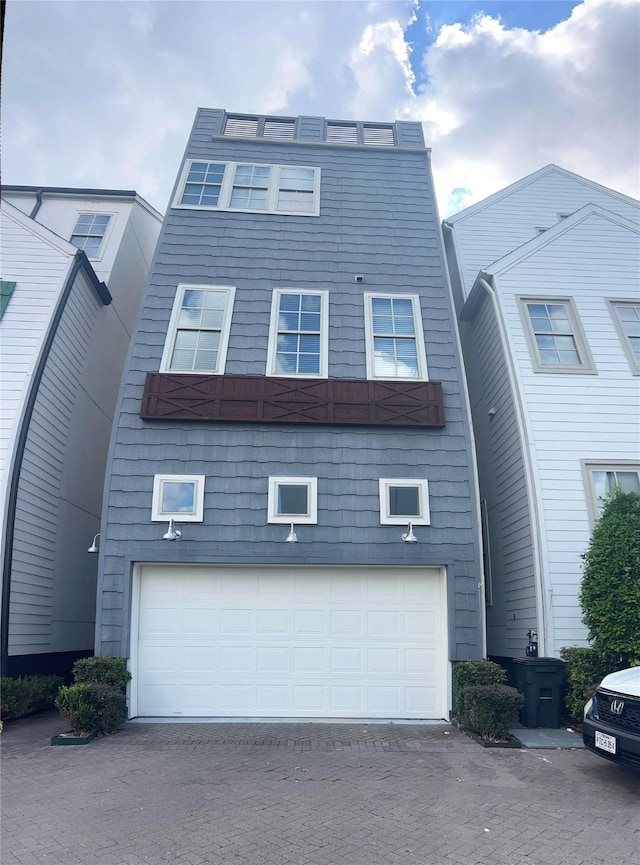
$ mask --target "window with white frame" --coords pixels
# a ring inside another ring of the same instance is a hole
[[[520,298],[521,309],[525,328],[525,333],[532,357],[534,370],[538,372],[591,372],[595,371],[578,318],[571,299]]]
[[[88,258],[95,258],[99,257],[104,238],[108,228],[111,217],[109,214],[87,213],[80,213],[71,237],[71,242],[79,249],[84,251]]]
[[[624,461],[615,463],[609,462],[596,463],[583,462],[582,466],[587,492],[587,500],[589,515],[592,524],[598,518],[607,499],[619,489],[623,492],[635,492],[640,493],[640,464],[632,461]]]
[[[203,511],[205,475],[175,475],[163,474],[154,476],[154,481],[152,503],[152,521],[165,521],[172,519],[181,522],[203,522]]]
[[[278,213],[284,215],[318,216],[320,211],[320,168],[315,167],[227,162],[211,162],[199,160],[188,160],[184,168],[173,207],[230,211],[239,210],[258,213]]]
[[[218,374],[224,373],[235,287],[225,286],[179,285],[176,295],[161,366],[162,372],[192,372]]]
[[[367,340],[367,377],[373,379],[387,379],[428,380],[426,360],[418,296],[409,295],[387,295],[366,293],[364,297],[365,305],[365,324]]]
[[[276,289],[273,293],[267,368],[267,375],[294,377],[327,377],[328,331],[327,320],[328,292],[288,289]]]
[[[481,527],[482,541],[482,556],[484,580],[484,584],[485,606],[491,606],[493,602],[492,581],[490,546],[489,520],[488,507],[486,499],[482,499],[480,503]]]
[[[268,478],[268,523],[317,524],[317,477],[284,477],[278,476]]]
[[[611,305],[613,310],[615,322],[634,373],[640,373],[640,305],[632,302],[612,301]]]
[[[414,479],[380,478],[379,483],[380,509],[380,524],[385,525],[397,525],[406,524],[410,522],[417,525],[430,525],[430,517],[428,483],[427,479]]]

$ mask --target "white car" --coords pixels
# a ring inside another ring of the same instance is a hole
[[[583,731],[583,740],[586,748],[608,759],[618,762],[640,767],[640,665],[609,674],[603,679],[592,698],[587,703],[584,710]]]

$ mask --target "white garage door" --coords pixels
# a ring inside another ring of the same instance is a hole
[[[442,574],[437,568],[307,567],[258,567],[139,565],[134,600],[132,636],[134,640],[132,714],[140,716],[343,718],[443,718],[446,712],[445,611]]]

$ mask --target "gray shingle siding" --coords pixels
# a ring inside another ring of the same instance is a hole
[[[234,563],[441,565],[447,567],[451,659],[480,657],[482,642],[478,587],[480,579],[476,502],[468,424],[452,309],[443,264],[426,151],[241,139],[221,138],[223,112],[200,110],[185,158],[321,167],[320,217],[170,209],[165,220],[123,382],[120,412],[114,431],[103,525],[101,566],[103,601],[98,603],[97,652],[127,655],[132,561],[174,561]],[[225,373],[265,375],[272,290],[280,286],[329,291],[329,377],[366,378],[363,293],[372,291],[418,293],[420,298],[430,379],[443,382],[446,428],[425,430],[372,427],[334,427],[142,421],[139,416],[145,374],[159,369],[177,284],[186,282],[236,286],[236,292]],[[205,474],[204,522],[185,525],[180,544],[162,542],[163,525],[150,522],[153,475],[159,473]],[[421,543],[411,546],[400,542],[401,526],[380,526],[378,483],[380,477],[429,478],[432,525],[415,527]],[[286,525],[267,525],[267,478],[276,474],[318,477],[318,525],[299,527],[299,544],[285,545]],[[423,147],[420,124],[397,124],[399,145]],[[296,134],[307,141],[324,134],[322,118],[301,117]],[[355,283],[354,274],[363,274],[364,283]]]

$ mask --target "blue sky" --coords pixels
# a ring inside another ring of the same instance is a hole
[[[432,161],[440,212],[447,215],[552,162],[630,195],[639,196],[640,100],[639,0],[611,0],[479,2],[429,2],[422,0],[245,0],[194,2],[188,0],[9,0],[6,13],[2,86],[2,170],[5,183],[135,189],[161,212],[165,210],[197,107],[224,108],[232,112],[321,115],[332,119],[421,120]]]

